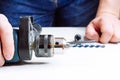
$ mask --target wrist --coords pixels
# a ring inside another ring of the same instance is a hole
[[[98,10],[96,16],[101,16],[99,15],[107,14],[115,16],[118,18],[119,18],[119,13],[120,9],[119,4],[120,4],[120,0],[114,0],[116,1],[110,0],[100,0]]]
[[[111,11],[102,11],[98,13],[97,12],[96,17],[103,15],[108,15],[113,16],[119,19],[119,14],[116,13]]]

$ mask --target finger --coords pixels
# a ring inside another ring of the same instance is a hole
[[[0,45],[0,66],[3,66],[5,62],[3,55],[2,56],[1,44]]]
[[[99,36],[96,30],[95,31],[95,26],[92,22],[87,26],[86,31],[86,32],[85,36],[89,39],[90,39],[94,40],[99,41]]]
[[[100,38],[100,42],[104,43],[108,43],[111,39],[113,34],[113,30],[112,25],[108,25],[110,24],[106,22],[107,23],[102,22],[101,27],[101,32],[102,34]]]
[[[120,21],[115,21],[118,22],[113,24],[114,33],[110,41],[111,42],[120,42]]]
[[[2,45],[2,49],[4,58],[8,60],[11,60],[13,56],[14,52],[14,44],[13,35],[13,31],[12,27],[6,18],[2,16],[2,21],[3,19],[2,23],[0,20],[0,33]]]

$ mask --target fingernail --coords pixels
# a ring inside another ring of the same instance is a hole
[[[5,59],[10,60],[13,58],[11,54],[10,53],[8,54],[9,53],[5,54]]]

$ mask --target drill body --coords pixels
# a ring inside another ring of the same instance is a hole
[[[7,61],[5,62],[8,63],[13,63],[20,62],[20,60],[18,48],[18,30],[14,29],[13,31],[14,43],[14,49],[15,47],[14,55],[12,59],[13,60]]]
[[[14,52],[14,56],[12,60],[8,61],[5,62],[8,63],[13,63],[20,62],[26,60],[31,60],[33,52],[34,54],[35,52],[35,56],[38,57],[49,57],[53,56],[54,52],[54,39],[53,35],[40,35],[40,34],[42,30],[41,26],[38,24],[34,24],[33,21],[33,17],[29,16],[24,16],[26,17],[20,17],[20,24],[19,29],[13,28],[14,43],[14,47],[15,51]]]

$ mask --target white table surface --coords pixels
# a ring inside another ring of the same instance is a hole
[[[120,80],[120,45],[118,44],[107,44],[105,48],[72,48],[64,49],[64,51],[62,51],[62,49],[57,50],[55,53],[54,57],[48,58],[35,58],[33,55],[33,59],[31,61],[27,61],[26,63],[17,64],[4,66],[0,68],[0,80]],[[61,37],[65,37],[67,41],[69,41],[73,40],[75,34],[79,33],[83,35],[84,35],[84,29],[82,28],[73,28],[67,27],[69,28],[43,28],[42,34],[53,34],[54,36]]]

